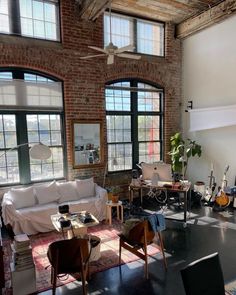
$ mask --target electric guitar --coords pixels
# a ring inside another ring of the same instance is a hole
[[[223,186],[219,187],[219,190],[215,198],[215,200],[216,204],[220,206],[221,207],[226,207],[228,206],[230,202],[229,198],[224,191],[225,186],[227,185],[226,174],[227,173],[229,169],[229,165],[228,164],[225,168],[225,170],[223,176],[222,185]]]
[[[209,204],[212,199],[213,195],[216,185],[215,180],[215,176],[213,174],[213,164],[212,166],[210,176],[208,176],[209,178],[209,185],[206,190],[205,197],[205,199]]]

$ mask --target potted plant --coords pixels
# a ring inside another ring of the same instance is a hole
[[[182,174],[183,179],[185,179],[185,177],[188,165],[188,161],[190,157],[193,157],[197,155],[199,157],[201,156],[202,150],[201,145],[197,144],[196,141],[194,141],[190,139],[184,140],[181,135],[182,134],[178,132],[170,138],[171,146],[171,151],[168,153],[171,155],[172,167],[173,172],[176,173]]]
[[[111,189],[112,194],[112,198],[111,198],[113,203],[117,203],[119,199],[119,196],[120,190],[119,186],[113,186]]]

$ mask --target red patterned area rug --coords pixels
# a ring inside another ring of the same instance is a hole
[[[121,231],[121,223],[115,222],[110,226],[104,223],[101,223],[96,226],[88,228],[88,233],[97,236],[101,239],[101,257],[96,261],[90,262],[90,272],[91,274],[105,270],[119,265],[118,261],[119,253],[119,238],[117,234]],[[47,253],[48,245],[54,241],[63,239],[62,234],[54,231],[47,233],[39,234],[30,236],[31,243],[36,270],[36,288],[37,292],[41,292],[51,288],[50,277],[51,272],[50,267],[46,268],[49,264],[47,257]],[[11,241],[8,239],[3,241],[4,253],[5,283],[6,283],[5,294],[9,295],[12,294],[11,283],[10,265],[12,254],[10,245]],[[122,248],[122,264],[138,260],[138,257],[126,250]],[[157,254],[159,251],[156,245],[154,244],[148,246],[148,252],[151,256]],[[58,279],[58,286],[61,285],[66,284],[76,279],[77,278],[69,276],[66,280],[60,281]]]

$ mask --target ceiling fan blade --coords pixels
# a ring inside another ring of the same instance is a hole
[[[96,57],[104,56],[107,54],[98,54],[96,55],[92,55],[81,57],[79,58],[82,59],[88,59]]]
[[[114,55],[112,54],[110,55],[108,55],[107,62],[107,64],[113,64],[114,62]]]
[[[125,46],[117,49],[116,52],[117,53],[121,53],[121,52],[133,50],[135,47],[132,45],[127,45],[129,46]]]
[[[90,48],[94,50],[101,51],[99,52],[107,53],[106,50],[95,46],[87,46]]]
[[[118,53],[117,56],[125,58],[135,59],[138,60],[142,58],[140,57],[142,56],[133,54],[125,53]]]

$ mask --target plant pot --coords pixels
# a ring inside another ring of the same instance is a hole
[[[117,195],[112,195],[112,202],[114,203],[118,203],[119,199],[119,196]]]

